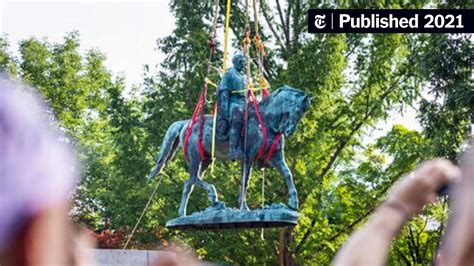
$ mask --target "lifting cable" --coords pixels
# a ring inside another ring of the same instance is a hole
[[[254,21],[255,27],[255,34],[254,41],[256,49],[257,57],[257,62],[259,74],[260,87],[259,90],[261,90],[263,98],[267,97],[269,93],[268,90],[268,83],[265,78],[263,72],[264,74],[264,66],[263,62],[264,62],[265,51],[263,43],[259,34],[258,19],[258,15],[257,0],[253,0]],[[265,163],[269,161],[278,147],[279,142],[283,134],[280,131],[276,136],[274,141],[264,161]],[[257,160],[262,155],[265,149],[266,139],[262,146],[261,151],[257,156]],[[263,133],[264,135],[264,140],[266,137],[266,129]],[[264,179],[264,175],[262,175],[262,179]],[[259,109],[256,109],[257,114]],[[263,124],[261,123],[261,124],[263,128]],[[261,181],[264,182],[264,180]]]
[[[209,81],[208,77],[212,66],[212,59],[216,49],[217,44],[216,37],[217,27],[217,23],[219,12],[219,0],[216,0],[215,5],[215,12],[213,22],[211,37],[208,43],[208,47],[210,48],[210,53],[207,62],[207,68],[205,76],[204,83],[199,99],[192,117],[187,129],[186,134],[184,141],[183,148],[185,159],[188,160],[187,147],[192,130],[195,123],[198,115],[200,116],[199,126],[198,131],[198,148],[200,155],[201,162],[205,159],[205,153],[202,142],[202,132],[205,119],[206,104],[207,90]]]
[[[262,98],[267,97],[269,93],[267,87],[267,83],[264,77],[263,72],[263,58],[265,54],[263,42],[262,44],[261,39],[259,32],[258,16],[257,7],[257,0],[253,0],[254,21],[255,29],[255,33],[254,42],[256,49],[257,60],[259,76],[260,85],[260,89],[262,94]],[[262,130],[263,138],[263,142],[260,150],[257,156],[257,159],[262,156],[265,150],[267,139],[267,131],[263,124],[263,121],[261,121]],[[265,169],[262,167],[261,185],[262,203],[261,208],[264,209],[265,205]],[[262,228],[260,238],[264,241],[264,228]],[[256,112],[258,115],[259,120],[261,120],[257,105]]]
[[[210,49],[210,54],[207,61],[207,70],[202,91],[201,91],[198,102],[194,111],[193,116],[187,130],[183,149],[186,160],[188,159],[186,149],[190,134],[191,134],[193,125],[194,125],[198,114],[200,114],[199,136],[198,143],[201,160],[203,159],[204,154],[202,146],[202,129],[204,122],[205,114],[205,110],[207,87],[208,84],[215,86],[208,78],[209,73],[212,66],[211,62],[217,45],[216,41],[217,21],[219,13],[219,0],[216,0],[215,5],[215,12],[213,22],[211,37],[208,46]],[[160,171],[158,174],[162,173],[162,174],[155,188],[143,210],[140,216],[127,239],[122,250],[126,249],[146,212],[147,209],[151,203],[156,193],[163,178],[163,173]]]
[[[122,249],[123,250],[125,250],[130,242],[140,223],[145,214],[145,213],[156,193],[162,180],[164,175],[167,175],[163,172],[160,177],[155,188],[141,214],[135,225],[132,230],[131,234],[129,235],[125,244]],[[159,174],[162,172],[158,173]]]
[[[247,133],[248,113],[249,105],[252,104],[254,108],[257,119],[260,125],[263,137],[261,146],[255,159],[253,160],[256,161],[262,157],[266,150],[267,138],[268,138],[267,131],[260,113],[257,101],[255,96],[251,78],[251,73],[250,50],[249,48],[251,43],[250,34],[249,9],[249,0],[246,0],[245,32],[245,36],[243,41],[244,51],[246,58],[247,66],[246,99],[246,103],[244,113],[244,153],[246,157],[248,142],[247,137]],[[260,41],[260,37],[256,38],[258,44],[257,46],[260,76],[264,81],[263,74],[260,70],[263,65],[260,60],[260,56],[263,52],[263,45]],[[258,20],[258,16],[256,12],[257,8],[256,5],[256,0],[253,1],[254,7],[254,16],[255,20]],[[255,22],[256,28],[256,36],[258,36],[258,22]],[[262,89],[266,90],[266,85],[262,84],[261,90]],[[262,92],[264,96],[266,92]]]
[[[250,95],[253,94],[251,81],[250,56],[249,46],[251,42],[250,37],[249,12],[249,0],[246,0],[245,11],[246,9],[245,24],[245,36],[243,42],[244,51],[246,60],[246,87],[247,91],[245,95],[244,123],[244,155],[242,159],[242,168],[243,170],[241,174],[241,196],[243,196],[243,192],[246,184],[246,178],[249,173],[248,164],[252,162],[249,162],[247,150],[248,146],[248,118],[250,99]]]
[[[253,0],[254,21],[255,29],[255,33],[254,42],[256,49],[257,58],[257,62],[259,74],[260,88],[262,91],[262,95],[263,97],[267,97],[269,93],[267,89],[268,84],[267,83],[264,77],[263,72],[264,72],[263,59],[265,55],[265,51],[263,43],[259,34],[258,12],[257,5],[257,0]]]
[[[248,160],[247,156],[248,136],[248,126],[247,124],[248,120],[249,98],[250,92],[252,92],[251,75],[250,53],[249,48],[251,42],[250,37],[249,9],[249,0],[246,0],[245,3],[246,16],[245,17],[245,36],[243,42],[244,52],[246,60],[246,86],[247,92],[245,95],[245,99],[244,122],[244,153],[243,160],[244,166],[243,177],[247,174],[246,171],[246,165]],[[245,181],[242,177],[242,188],[245,187]]]
[[[228,39],[230,19],[231,0],[227,0],[226,7],[225,25],[224,38],[223,62],[222,70],[223,74],[226,70],[227,55],[228,43]],[[216,100],[216,105],[215,103],[214,108],[213,115],[214,113],[213,122],[212,134],[211,151],[211,175],[214,176],[214,172],[215,152],[216,134],[217,118],[218,114],[217,101],[219,100]],[[216,96],[217,94],[217,89],[216,91]]]

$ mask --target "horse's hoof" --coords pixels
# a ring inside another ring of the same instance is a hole
[[[216,208],[217,209],[225,209],[226,207],[225,203],[220,201],[216,201],[213,205],[212,203],[212,207]]]

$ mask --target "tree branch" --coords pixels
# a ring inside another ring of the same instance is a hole
[[[284,31],[285,34],[286,44],[289,40],[289,32],[287,30],[287,26],[285,22],[283,12],[281,7],[280,2],[279,0],[276,0],[276,3],[278,12],[282,27]],[[289,51],[288,47],[287,48]]]
[[[293,28],[291,45],[294,49],[298,49],[299,43],[299,37],[303,27],[301,27],[300,19],[302,7],[301,6],[301,0],[296,0],[296,2],[294,2],[294,7],[291,7],[291,10],[293,10],[293,16],[292,14],[293,20]],[[306,25],[306,20],[302,20],[304,21],[303,25]]]
[[[273,36],[275,37],[276,41],[280,46],[284,53],[286,54],[287,52],[286,48],[281,38],[273,26],[273,18],[270,18],[270,17],[267,11],[268,6],[266,5],[265,1],[262,0],[260,3],[261,3],[260,7],[263,15],[267,24],[267,25],[271,31]]]
[[[354,227],[371,214],[372,214],[374,210],[375,210],[377,205],[376,205],[369,207],[369,210],[364,213],[347,226],[338,231],[331,237],[326,241],[331,242],[333,242],[343,234],[352,231],[353,227]],[[308,238],[310,234],[305,234],[295,249],[295,254],[298,254],[301,249],[303,246],[304,241]],[[392,183],[391,183],[381,190],[378,196],[379,197],[382,195],[391,187]],[[311,223],[312,228],[315,224],[315,219],[313,219]],[[315,250],[315,253],[320,251],[324,248],[319,248]]]
[[[401,252],[399,248],[395,249],[397,250],[397,252],[401,258],[405,261],[406,265],[411,265],[411,263],[409,259]]]
[[[334,163],[347,144],[352,138],[359,129],[365,124],[372,114],[376,109],[393,91],[398,83],[400,78],[398,78],[382,95],[379,100],[371,109],[355,127],[351,131],[348,137],[342,141],[336,150],[331,157],[329,161],[323,169],[320,175],[321,177],[321,182],[332,167]],[[308,237],[311,231],[315,224],[315,219],[312,219],[310,227],[306,231],[303,235],[303,237],[297,245],[295,250],[295,254],[298,254]]]
[[[413,261],[414,262],[416,263],[417,259],[417,246],[414,240],[413,232],[412,231],[411,227],[408,227],[409,231],[409,239],[410,241],[408,243],[410,249],[410,253]]]

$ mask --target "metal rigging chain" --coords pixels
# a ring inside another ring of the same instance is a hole
[[[265,50],[259,34],[258,13],[257,4],[257,0],[253,0],[254,21],[255,27],[255,32],[254,43],[256,48],[257,60],[259,74],[260,88],[262,90],[262,94],[264,97],[268,96],[267,86],[268,86],[263,74],[263,58],[265,54]]]

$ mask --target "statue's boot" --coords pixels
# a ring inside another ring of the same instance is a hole
[[[234,122],[231,127],[229,139],[229,147],[230,145],[229,154],[229,159],[233,160],[241,158],[244,156],[240,143],[240,135],[243,124],[239,122]]]

